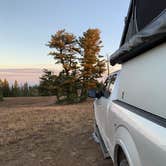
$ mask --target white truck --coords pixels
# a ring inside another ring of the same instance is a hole
[[[111,157],[115,166],[166,166],[166,73],[166,0],[132,0],[130,4],[129,10],[121,42],[120,47],[110,58],[111,65],[119,64],[123,65],[121,70],[110,75],[106,81],[103,89],[98,92],[94,90],[90,91],[89,96],[95,98],[94,104],[95,120],[95,131],[97,136],[98,136],[106,155]]]

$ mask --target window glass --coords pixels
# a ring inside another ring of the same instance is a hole
[[[115,81],[117,74],[115,74],[107,78],[106,82],[105,80],[104,89],[104,95],[106,98],[109,97],[112,91]]]
[[[116,79],[117,75],[116,74],[112,76],[110,81],[109,88],[109,92],[111,93]]]

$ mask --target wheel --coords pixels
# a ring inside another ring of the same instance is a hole
[[[118,159],[118,166],[129,166],[129,164],[125,155],[122,149],[120,149],[120,151]]]
[[[126,159],[122,159],[124,160],[121,160],[119,166],[129,166],[128,161]]]

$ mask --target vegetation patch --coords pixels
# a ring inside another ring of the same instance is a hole
[[[57,98],[57,103],[75,103],[83,101],[87,99],[87,93],[89,89],[96,88],[100,87],[100,84],[98,80],[102,75],[105,71],[105,62],[104,57],[100,55],[100,51],[102,46],[101,44],[102,42],[100,38],[100,31],[97,29],[88,29],[81,37],[77,37],[73,34],[69,33],[64,30],[60,30],[55,33],[51,38],[47,45],[52,51],[48,54],[54,57],[55,62],[58,66],[57,67],[61,66],[62,70],[56,75],[52,71],[45,69],[43,71],[44,73],[40,79],[40,83],[39,90],[42,95],[55,95]]]

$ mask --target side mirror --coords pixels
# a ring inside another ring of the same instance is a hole
[[[88,91],[88,97],[95,98],[96,98],[96,90],[94,89],[92,89]]]

